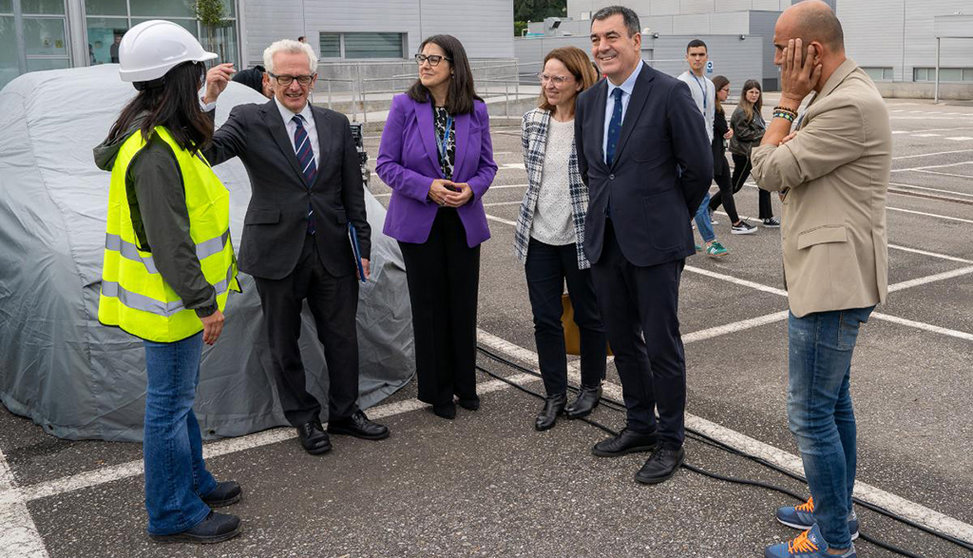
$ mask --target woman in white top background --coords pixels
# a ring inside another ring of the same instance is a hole
[[[522,124],[522,141],[529,184],[520,210],[515,233],[515,248],[518,259],[524,264],[535,329],[535,341],[547,397],[543,408],[535,420],[536,430],[545,430],[554,426],[558,415],[566,411],[568,418],[579,418],[587,415],[597,405],[601,395],[601,383],[605,376],[607,343],[590,276],[590,265],[583,251],[584,223],[588,202],[588,191],[580,176],[574,139],[574,114],[577,95],[595,83],[598,77],[586,53],[574,46],[553,49],[544,59],[543,71],[538,75],[542,89],[537,108],[525,113]],[[580,335],[582,389],[575,401],[567,406],[567,364],[563,329],[561,324],[562,306],[561,298],[566,281]]]

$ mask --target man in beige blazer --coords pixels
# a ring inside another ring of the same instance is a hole
[[[779,508],[776,519],[787,525],[806,530],[792,542],[767,547],[765,557],[856,556],[852,540],[858,536],[858,521],[851,506],[856,464],[856,426],[849,389],[851,360],[860,325],[887,295],[886,197],[891,165],[891,135],[889,115],[883,99],[865,72],[845,56],[840,23],[826,3],[812,0],[793,5],[781,14],[774,31],[775,63],[781,66],[782,95],[760,146],[752,149],[753,175],[761,189],[779,192],[782,202],[782,240],[785,283],[790,304],[788,419],[800,449],[812,499],[800,506]],[[796,113],[804,97],[813,91],[814,95],[800,120]],[[795,120],[797,131],[789,134]]]

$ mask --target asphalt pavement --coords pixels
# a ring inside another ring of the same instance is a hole
[[[0,482],[1,556],[100,557],[397,557],[428,556],[761,557],[764,546],[796,535],[773,519],[774,508],[798,500],[766,488],[729,482],[686,469],[659,486],[642,486],[632,478],[646,457],[595,458],[589,448],[608,434],[592,424],[561,419],[552,431],[535,432],[532,425],[541,400],[487,374],[491,372],[537,393],[543,389],[536,377],[481,354],[479,378],[483,404],[477,413],[460,409],[456,421],[441,420],[416,401],[413,383],[368,412],[392,428],[392,437],[379,443],[334,436],[334,451],[317,457],[303,453],[289,428],[207,443],[208,465],[219,479],[237,479],[244,487],[244,501],[229,509],[243,518],[243,535],[216,546],[157,545],[146,537],[140,444],[56,440],[28,420],[0,409]],[[861,331],[851,373],[858,425],[860,494],[894,513],[973,541],[973,242],[973,104],[889,100],[895,142],[888,216],[891,295]],[[712,438],[689,437],[686,462],[712,474],[772,484],[806,496],[806,485],[719,443],[793,470],[798,454],[786,420],[785,399],[787,351],[779,231],[762,227],[752,236],[732,236],[726,216],[717,212],[716,235],[731,253],[717,260],[699,254],[688,259],[681,287],[680,321],[686,345],[690,426]],[[532,323],[523,269],[513,256],[513,226],[526,185],[518,122],[495,120],[492,130],[496,162],[502,167],[484,199],[493,236],[482,248],[479,318],[481,345],[519,365],[535,371]],[[861,506],[862,534],[928,558],[970,557],[973,552]],[[613,430],[622,428],[624,413],[605,403],[591,417]],[[740,214],[754,216],[758,206],[752,183],[736,196]],[[861,539],[855,544],[862,558],[895,557],[895,553]],[[389,190],[373,174],[370,191],[387,205]],[[373,166],[379,140],[376,135],[366,142]],[[609,365],[608,383],[618,386],[617,372]]]

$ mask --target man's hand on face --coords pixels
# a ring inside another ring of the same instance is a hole
[[[815,62],[815,55],[819,54],[814,45],[809,45],[805,54],[802,48],[802,39],[789,39],[783,55],[783,62],[781,66],[781,106],[796,111],[803,100],[817,85],[822,73],[822,64]]]
[[[232,63],[225,63],[214,66],[206,73],[205,93],[203,99],[204,103],[208,104],[216,101],[220,94],[225,90],[235,71]]]

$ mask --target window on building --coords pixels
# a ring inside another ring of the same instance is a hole
[[[321,58],[369,59],[384,58],[391,58],[400,59],[405,57],[406,34],[402,33],[386,32],[357,32],[343,33],[321,32],[319,40]]]
[[[973,82],[973,67],[968,67],[964,68],[939,68],[939,82]],[[933,67],[916,67],[913,71],[914,81],[919,82],[934,82],[936,78],[936,69]]]
[[[863,70],[870,76],[873,81],[893,81],[893,68],[889,67],[863,67]]]
[[[319,43],[320,49],[320,58],[341,58],[341,38],[339,33],[320,33]]]

